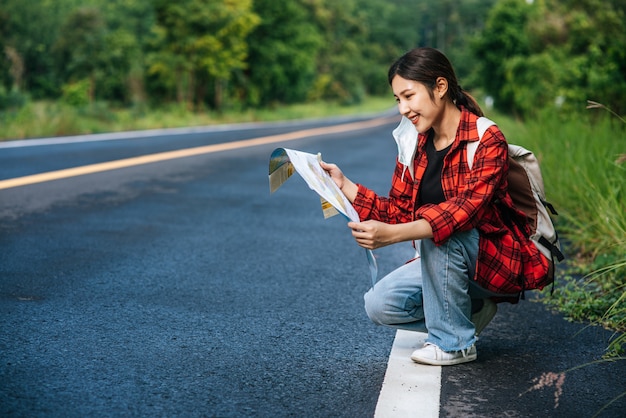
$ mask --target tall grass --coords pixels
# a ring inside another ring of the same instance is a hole
[[[557,227],[566,244],[565,253],[570,257],[566,267],[561,266],[553,296],[541,298],[549,305],[559,310],[572,320],[599,324],[615,332],[607,348],[603,362],[626,359],[622,354],[626,345],[626,255],[626,125],[607,114],[585,114],[569,115],[547,112],[523,123],[505,118],[499,124],[510,142],[524,145],[535,152],[541,163],[547,198],[556,206],[559,213]],[[556,409],[566,373],[596,362],[583,364],[560,373],[545,373],[536,380],[544,386],[554,385]],[[598,416],[608,406],[625,396],[624,391],[602,407],[594,416]]]
[[[553,297],[544,299],[574,320],[593,321],[617,332],[608,349],[608,355],[618,355],[623,352],[626,345],[626,334],[619,333],[626,331],[626,163],[623,158],[626,151],[626,124],[606,113],[591,110],[589,114],[566,115],[550,112],[541,114],[535,119],[522,123],[504,118],[501,127],[510,142],[523,145],[534,151],[540,160],[548,199],[555,205],[560,215],[557,220],[557,228],[565,239],[565,251],[571,259],[565,268],[565,275],[560,277]]]
[[[301,104],[260,109],[232,109],[219,112],[210,110],[200,111],[190,111],[183,105],[169,105],[154,109],[145,107],[127,108],[114,108],[105,103],[96,103],[82,107],[76,107],[59,102],[30,102],[18,109],[0,111],[0,140],[33,138],[111,132],[210,125],[240,122],[275,121],[347,115],[361,112],[365,113],[386,110],[394,106],[393,101],[390,97],[367,97],[362,103],[352,106],[346,106],[333,102]]]

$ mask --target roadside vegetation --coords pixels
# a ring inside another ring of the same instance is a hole
[[[187,109],[185,105],[172,104],[153,109],[143,108],[114,108],[106,103],[85,104],[81,107],[71,106],[63,103],[46,101],[30,102],[20,108],[10,111],[0,112],[0,124],[3,128],[0,134],[0,140],[46,137],[152,129],[200,126],[219,124],[318,118],[351,115],[358,113],[373,113],[392,109],[395,103],[389,94],[387,97],[365,97],[357,104],[347,106],[335,101],[320,101],[286,105],[277,105],[270,107],[218,111],[207,109],[200,111]]]
[[[568,260],[558,265],[556,284],[552,296],[549,289],[543,291],[543,301],[564,313],[570,320],[594,323],[616,332],[605,354],[607,358],[623,355],[626,345],[626,289],[626,125],[602,109],[594,106],[585,113],[570,114],[554,110],[540,113],[533,120],[519,121],[496,116],[509,142],[520,144],[534,151],[541,163],[547,197],[560,214],[554,218]]]
[[[620,356],[626,346],[626,128],[623,117],[626,112],[626,4],[621,0],[420,0],[182,0],[175,2],[160,0],[2,0],[0,10],[0,140],[225,123],[295,119],[381,111],[393,106],[386,80],[388,63],[413,46],[424,45],[444,50],[454,64],[464,88],[494,105],[487,115],[498,122],[509,140],[532,149],[540,158],[548,197],[559,211],[558,225],[569,260],[561,267],[554,294],[541,299],[572,320],[595,323],[616,331],[605,355]]]

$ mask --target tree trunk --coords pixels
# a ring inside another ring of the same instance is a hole
[[[95,96],[96,78],[95,71],[92,71],[92,72],[89,78],[89,88],[88,92],[89,104],[93,104],[95,100]]]
[[[183,82],[182,71],[179,67],[176,71],[176,89],[177,103],[181,105],[184,101],[184,93]]]
[[[222,110],[223,100],[223,90],[224,84],[223,80],[219,79],[215,79],[215,84],[214,103],[216,111],[220,111]]]
[[[189,70],[188,73],[187,96],[187,108],[190,112],[194,110],[195,102],[195,78],[194,74],[192,70]]]

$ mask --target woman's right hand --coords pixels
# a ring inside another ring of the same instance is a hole
[[[329,174],[332,179],[341,190],[343,186],[345,181],[345,176],[341,170],[336,164],[329,163],[323,162],[325,161],[320,161],[320,166]]]
[[[336,164],[328,163],[320,160],[320,166],[329,174],[331,178],[347,198],[352,203],[356,197],[358,191],[358,187],[350,180],[345,176],[341,170]]]

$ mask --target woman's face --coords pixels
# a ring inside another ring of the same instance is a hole
[[[418,132],[425,132],[430,129],[440,116],[441,107],[431,99],[431,95],[425,85],[416,81],[405,79],[397,74],[392,80],[391,86],[398,105],[399,112],[413,123]]]

